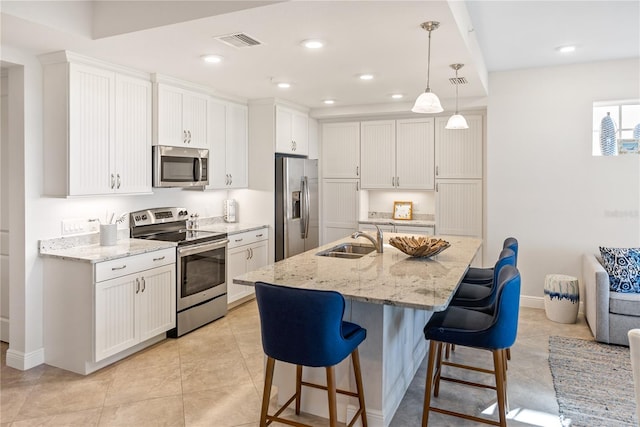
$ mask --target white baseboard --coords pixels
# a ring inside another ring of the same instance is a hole
[[[20,370],[24,371],[40,365],[44,363],[44,347],[29,353],[20,352],[9,348],[6,355],[6,362],[7,366]]]
[[[384,418],[381,412],[376,410],[367,409],[366,412],[367,423],[368,427],[386,427],[384,422]],[[347,422],[351,420],[357,411],[358,407],[354,405],[349,404],[347,407],[347,415],[346,413]],[[354,427],[362,427],[361,417],[358,417],[353,426]],[[387,425],[390,421],[389,419]]]

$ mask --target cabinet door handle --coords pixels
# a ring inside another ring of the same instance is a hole
[[[359,166],[356,166],[356,176],[359,176]]]
[[[257,239],[258,238],[263,236],[262,232],[261,234],[256,234]]]
[[[399,187],[399,177],[396,177],[396,187]]]
[[[395,177],[392,177],[392,186],[395,187]]]
[[[142,288],[141,292],[143,293],[145,291],[146,287],[146,283],[144,277],[142,277],[141,280],[142,284]]]
[[[246,255],[246,260],[249,260],[250,258],[250,249],[246,249],[247,254]]]
[[[187,131],[188,137],[188,142],[190,145],[192,137],[191,135],[191,131],[189,130]]]
[[[241,239],[235,239],[235,242],[239,242],[243,241],[243,238],[239,238]]]
[[[356,191],[359,191],[359,181],[357,181],[356,184]]]
[[[140,282],[138,278],[136,278],[136,289],[135,293],[138,294],[140,290]]]
[[[110,184],[111,189],[114,189],[115,185],[115,177],[113,173],[109,176],[111,177],[110,183],[111,181],[111,186]]]
[[[437,193],[439,189],[438,184],[437,182],[436,184],[436,188],[435,186],[436,191]]]
[[[154,263],[155,262],[160,261],[165,259],[165,256],[161,256],[163,257],[153,258]]]
[[[437,165],[435,168],[435,175],[438,176],[439,174],[439,168]]]
[[[183,130],[183,143],[187,143],[187,131],[185,130]]]
[[[120,189],[121,185],[121,178],[120,174],[117,174],[117,189]]]
[[[112,267],[112,271],[122,270],[126,268],[126,265],[127,264],[123,265],[120,267]]]
[[[229,174],[229,185],[232,185],[233,180],[232,175],[233,174]]]
[[[250,259],[254,258],[253,257],[253,249],[251,248],[249,248],[250,254]]]

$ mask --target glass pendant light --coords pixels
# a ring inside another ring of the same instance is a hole
[[[428,21],[421,24],[421,28],[425,29],[429,33],[428,42],[428,54],[427,77],[427,83],[425,92],[420,95],[416,100],[414,105],[411,111],[417,113],[438,113],[443,111],[439,98],[431,91],[429,86],[430,68],[430,55],[431,33],[434,30],[438,28],[440,23],[436,21]]]
[[[458,70],[462,68],[465,64],[451,64],[450,67],[456,71],[456,77],[449,80],[454,84],[456,88],[456,99],[455,114],[450,117],[445,127],[447,129],[468,129],[468,125],[466,119],[459,113],[458,108],[458,85],[466,83],[466,79],[458,77]]]

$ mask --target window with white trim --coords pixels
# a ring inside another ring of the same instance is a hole
[[[623,101],[594,102],[593,107],[593,129],[592,152],[593,156],[632,154],[640,154],[639,146],[640,142],[640,100]],[[608,116],[611,120],[604,120]],[[611,122],[613,126],[611,129]]]

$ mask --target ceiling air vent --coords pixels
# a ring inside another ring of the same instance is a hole
[[[257,46],[262,44],[261,42],[248,35],[244,33],[234,33],[232,34],[214,37],[215,39],[220,41],[231,46],[239,48]]]
[[[449,79],[450,83],[454,85],[459,85],[466,84],[468,83],[465,77],[455,77]]]

